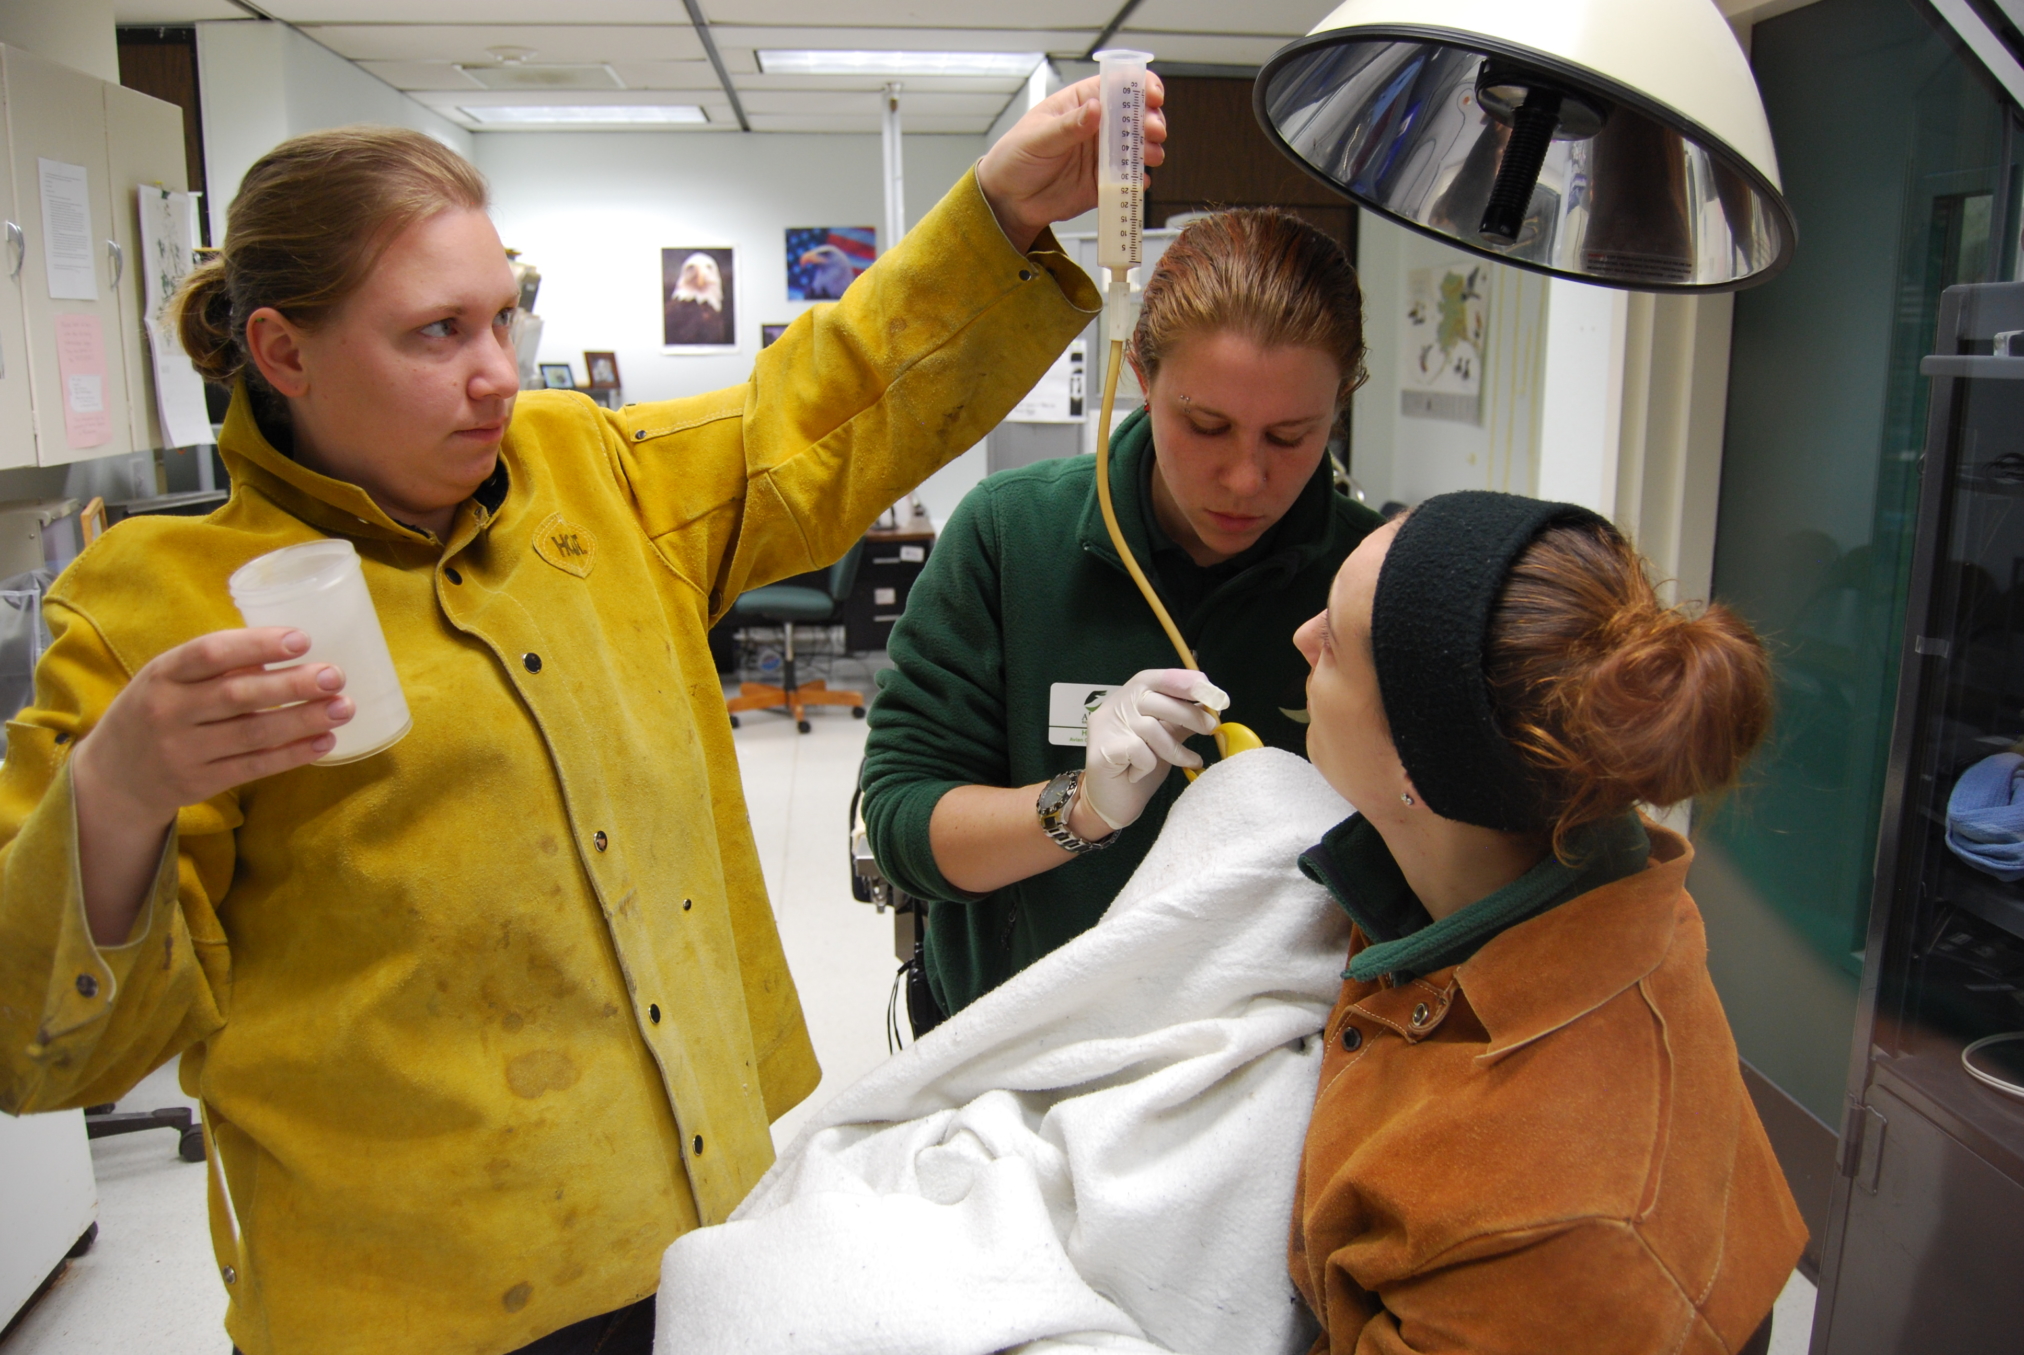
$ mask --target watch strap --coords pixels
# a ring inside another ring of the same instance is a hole
[[[1092,840],[1081,837],[1070,828],[1068,821],[1084,773],[1080,768],[1059,773],[1044,786],[1036,803],[1036,809],[1042,829],[1050,839],[1067,851],[1079,855],[1103,849],[1111,845],[1119,838],[1121,830],[1114,830],[1102,838]]]

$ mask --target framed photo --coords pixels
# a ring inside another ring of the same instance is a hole
[[[586,385],[591,388],[613,388],[621,386],[615,353],[586,351],[584,357],[586,374],[588,379]]]
[[[720,353],[737,349],[735,249],[729,248],[666,248],[662,250],[662,298],[664,318],[664,345],[669,350]]]
[[[538,367],[545,388],[566,390],[575,389],[572,367],[567,363],[543,363]]]
[[[789,325],[788,323],[761,324],[761,349],[769,347],[782,336]]]
[[[785,257],[788,300],[800,301],[833,300],[841,298],[850,283],[876,259],[876,228],[868,226],[787,228],[785,235]]]

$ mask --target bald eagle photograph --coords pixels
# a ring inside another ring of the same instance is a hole
[[[868,226],[858,227],[813,227],[789,228],[785,231],[787,296],[790,301],[839,300],[852,281],[876,259],[876,229]]]
[[[661,251],[663,272],[664,345],[669,348],[724,350],[737,348],[735,309],[735,251],[730,248],[665,248]]]

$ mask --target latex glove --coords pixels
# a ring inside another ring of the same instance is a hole
[[[1230,698],[1198,671],[1181,669],[1145,669],[1124,684],[1111,690],[1087,720],[1087,757],[1079,792],[1098,816],[1115,831],[1135,822],[1174,766],[1201,767],[1202,759],[1182,743],[1191,734],[1211,734]]]

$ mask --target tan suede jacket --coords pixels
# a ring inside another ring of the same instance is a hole
[[[1324,1033],[1328,1043],[1296,1197],[1290,1253],[1292,1279],[1324,1328],[1314,1350],[1337,1355],[1419,1352],[1528,1355],[1723,1355],[1753,1336],[1794,1267],[1807,1233],[1741,1080],[1736,1049],[1707,972],[1702,919],[1683,887],[1693,851],[1681,836],[1647,823],[1653,846],[1650,866],[1502,932],[1466,962],[1402,984],[1347,982]]]
[[[201,1099],[216,1165],[210,1213],[232,1340],[249,1355],[400,1351],[492,1355],[653,1292],[662,1250],[684,1230],[725,1218],[773,1160],[768,1122],[813,1090],[820,1076],[767,901],[706,631],[744,590],[833,561],[897,497],[988,431],[1085,325],[1099,298],[1048,236],[1020,255],[969,176],[835,305],[814,309],[760,356],[747,386],[607,413],[577,393],[523,393],[503,445],[504,499],[464,503],[445,542],[392,521],[359,488],[312,473],[265,443],[240,394],[221,438],[234,494],[210,519],[138,518],[112,528],[58,580],[47,601],[55,642],[39,668],[35,704],[9,725],[0,799],[0,1109],[16,1114],[111,1100],[179,1052],[183,1087]],[[346,766],[296,768],[182,811],[152,894],[125,945],[96,948],[83,921],[68,755],[139,666],[187,638],[240,624],[225,579],[249,558],[324,535],[355,543],[413,716],[413,732],[388,751]]]

